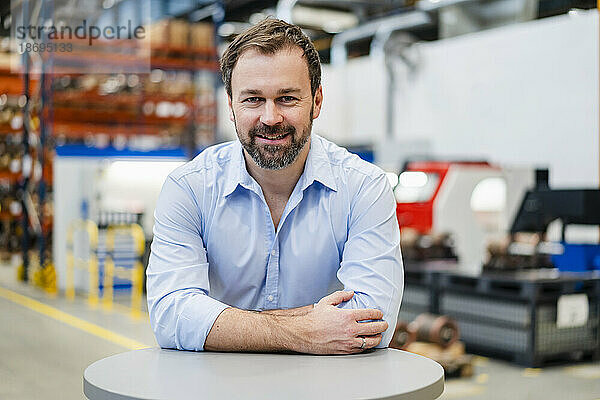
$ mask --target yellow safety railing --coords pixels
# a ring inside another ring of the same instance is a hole
[[[75,296],[74,279],[74,268],[87,269],[89,274],[88,304],[94,308],[99,302],[99,280],[97,251],[98,243],[98,227],[93,221],[79,219],[70,223],[67,232],[67,252],[66,275],[66,287],[65,294],[68,300],[74,300]],[[87,259],[75,257],[74,250],[74,234],[79,231],[83,231],[87,232],[89,247],[89,254]]]
[[[113,295],[114,277],[131,280],[132,284],[131,297],[131,316],[135,318],[141,317],[141,310],[143,291],[143,286],[144,268],[141,260],[145,250],[145,236],[142,227],[138,224],[129,224],[125,225],[108,225],[106,237],[106,248],[107,254],[104,264],[104,281],[103,306],[107,309],[112,309],[113,303]],[[132,268],[116,266],[113,257],[115,245],[115,239],[117,235],[130,235],[133,239],[136,259]]]

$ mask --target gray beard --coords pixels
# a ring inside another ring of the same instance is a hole
[[[295,128],[290,126],[284,127],[277,127],[263,126],[259,128],[252,128],[248,133],[249,139],[243,141],[238,131],[238,136],[243,147],[256,164],[261,168],[269,170],[281,170],[291,165],[298,157],[301,151],[308,141],[312,128],[312,119],[311,117],[309,126],[302,132],[302,136],[298,139],[296,137],[296,132]],[[288,145],[257,145],[255,135],[259,133],[267,134],[271,136],[289,133],[291,137],[291,143]]]

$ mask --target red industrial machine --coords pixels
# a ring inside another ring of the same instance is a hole
[[[406,189],[411,190],[415,193],[401,198],[396,190],[397,200],[397,217],[401,229],[408,228],[412,228],[422,234],[430,234],[433,225],[434,203],[435,199],[439,192],[449,171],[452,166],[479,167],[483,167],[494,168],[487,162],[483,162],[457,161],[453,162],[443,161],[414,161],[408,163],[399,178],[399,185],[401,185]],[[411,200],[410,197],[414,197],[414,201],[399,201],[402,200]],[[411,172],[416,174],[411,176]]]
[[[426,261],[434,259],[458,258],[460,269],[476,273],[480,271],[486,255],[486,243],[491,239],[501,237],[506,234],[513,217],[526,189],[533,185],[534,174],[530,168],[502,168],[484,161],[412,161],[407,163],[398,177],[398,183],[394,188],[397,205],[396,214],[402,233],[404,259],[411,261]]]

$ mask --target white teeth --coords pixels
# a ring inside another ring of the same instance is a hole
[[[271,137],[261,136],[260,137],[271,140],[276,140],[284,138],[284,137],[288,135],[287,134],[281,135],[275,137]]]

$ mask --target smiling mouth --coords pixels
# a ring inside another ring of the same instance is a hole
[[[256,136],[263,139],[270,140],[277,140],[282,139],[289,135],[289,133],[290,132],[275,136],[266,136],[257,134]]]

